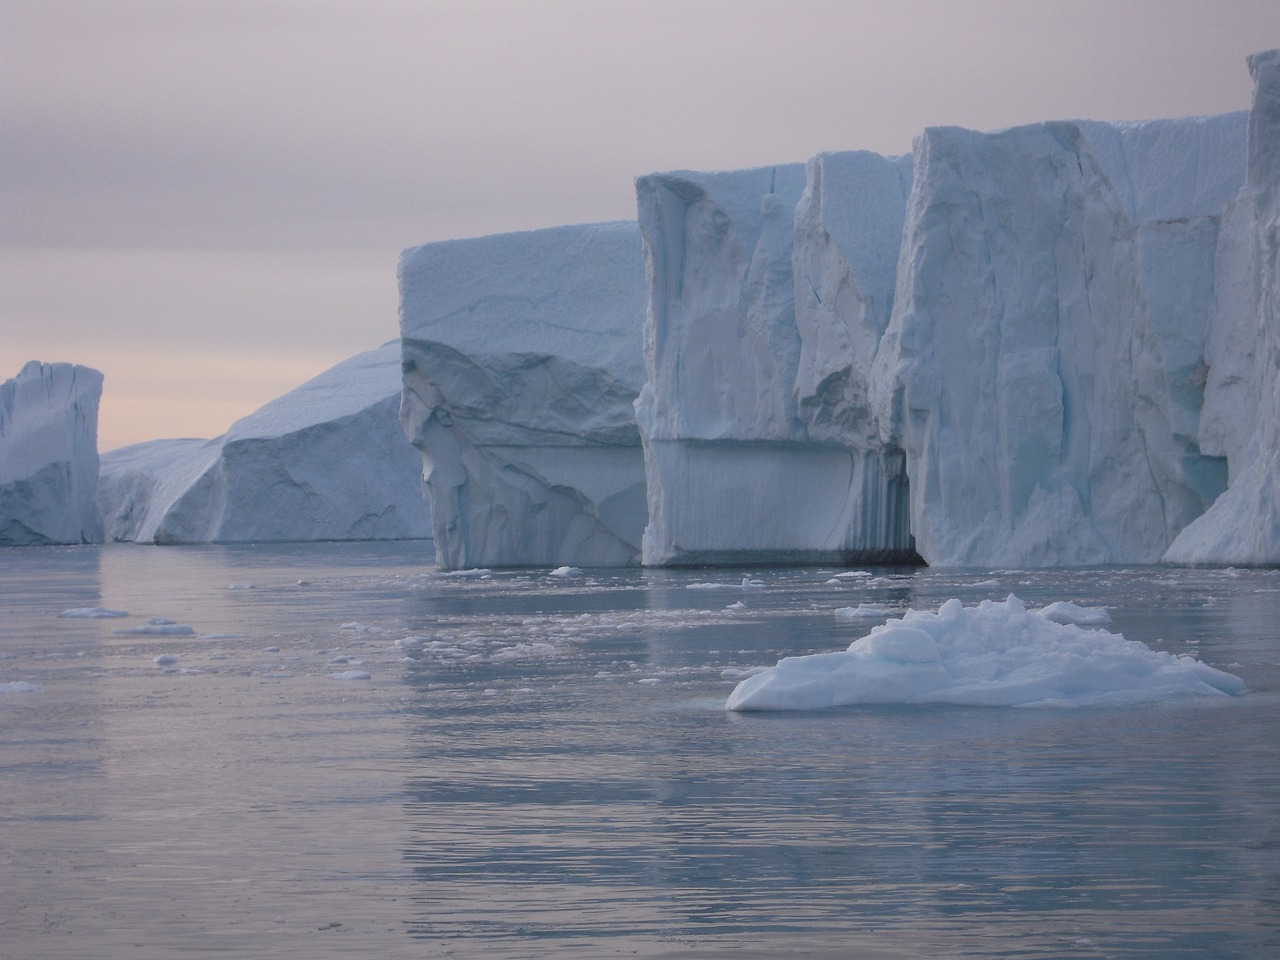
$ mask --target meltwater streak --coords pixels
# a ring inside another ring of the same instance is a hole
[[[866,578],[802,568],[742,571],[526,571],[441,577],[411,544],[0,551],[0,682],[33,682],[40,691],[0,695],[2,950],[26,957],[163,957],[200,952],[259,958],[665,956],[1260,957],[1280,949],[1277,789],[1280,785],[1280,668],[1273,628],[1280,610],[1280,574],[1264,570],[874,571]],[[1015,592],[1032,607],[1063,599],[1110,610],[1115,632],[1240,674],[1251,693],[1218,702],[1066,711],[938,706],[864,707],[802,715],[735,715],[722,709],[737,676],[787,656],[841,648],[870,627],[837,619],[837,608],[934,609],[950,596],[971,604]],[[194,627],[191,637],[116,634],[158,615]],[[130,619],[58,618],[63,609],[125,609]]]

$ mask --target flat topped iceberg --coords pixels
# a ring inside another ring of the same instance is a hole
[[[1030,611],[1013,594],[1005,601],[987,601],[965,608],[957,598],[945,602],[937,612],[911,611],[876,628],[841,652],[782,659],[776,666],[740,682],[728,699],[727,710],[810,710],[861,704],[948,704],[982,706],[1086,706],[1131,703],[1187,696],[1237,696],[1244,693],[1243,680],[1190,658],[1157,651],[1109,632],[1054,621],[1062,606]]]
[[[162,543],[412,539],[431,537],[430,513],[422,498],[419,460],[399,429],[400,350],[395,340],[376,350],[353,356],[235,423],[224,436],[211,440],[160,440],[103,454],[99,500],[109,539]]]
[[[99,470],[97,443],[98,408],[104,377],[97,370],[68,363],[47,364],[34,361],[25,364],[17,377],[0,384],[0,545],[29,545],[101,542],[103,534],[95,499]]]
[[[425,485],[433,513],[438,561],[447,569],[504,566],[624,565],[637,562],[646,516],[643,455],[632,405],[645,379],[641,339],[645,293],[639,229],[633,221],[564,227],[429,244],[404,251],[400,266],[403,397],[401,416],[405,432],[421,453]]]

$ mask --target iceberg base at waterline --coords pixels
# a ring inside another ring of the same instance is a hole
[[[1246,691],[1241,679],[1190,657],[1161,652],[1107,631],[1058,622],[1044,611],[1029,611],[1015,595],[1004,601],[988,601],[966,608],[957,598],[946,601],[936,613],[912,610],[875,628],[844,651],[788,658],[738,684],[725,705],[730,711],[811,710],[863,704],[948,704],[982,706],[1092,706],[1141,702],[1188,696],[1240,696]]]

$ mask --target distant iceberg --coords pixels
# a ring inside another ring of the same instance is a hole
[[[0,545],[34,545],[91,543],[103,540],[103,529],[95,500],[99,471],[97,424],[103,377],[97,370],[68,363],[45,364],[34,360],[25,365],[17,376],[0,384]]]
[[[98,497],[108,539],[155,543],[419,539],[431,537],[430,513],[421,493],[420,462],[403,435],[398,420],[401,357],[398,340],[350,358],[235,423],[224,435],[213,440],[163,440],[130,446],[103,454]]]
[[[948,704],[982,706],[1059,707],[1113,705],[1189,696],[1237,696],[1244,693],[1243,680],[1191,658],[1158,651],[1103,630],[1059,623],[1062,608],[1031,612],[1012,594],[1006,601],[984,601],[974,607],[964,607],[958,599],[948,600],[937,612],[913,611],[889,620],[852,644],[843,652],[784,658],[775,666],[740,682],[725,704],[729,710],[811,710],[863,704]]]

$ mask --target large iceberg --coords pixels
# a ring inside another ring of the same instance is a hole
[[[161,543],[418,539],[431,537],[430,513],[421,493],[420,462],[399,427],[400,355],[398,340],[350,358],[235,423],[226,434],[213,440],[159,440],[103,454],[98,498],[109,539]]]
[[[645,341],[648,381],[637,404],[637,419],[644,438],[650,515],[644,541],[644,563],[654,565],[750,562],[894,561],[914,559],[906,515],[907,497],[901,452],[884,448],[869,417],[868,372],[893,301],[895,266],[911,169],[910,158],[891,159],[860,152],[821,155],[809,163],[718,173],[675,172],[638,178],[637,193],[649,288]]]
[[[1183,530],[1164,555],[1165,561],[1183,563],[1280,564],[1280,376],[1280,185],[1280,49],[1251,56],[1248,63],[1256,86],[1249,122],[1247,180],[1225,215],[1216,250],[1215,277],[1218,294],[1214,324],[1206,350],[1206,396],[1198,440],[1202,449],[1227,458],[1230,466],[1230,487],[1206,512]]]
[[[953,128],[930,129],[917,141],[915,182],[904,233],[894,313],[878,355],[874,392],[882,438],[905,449],[912,496],[911,522],[918,549],[930,563],[944,565],[1051,565],[1157,561],[1180,530],[1203,512],[1226,486],[1226,462],[1199,449],[1197,436],[1206,370],[1204,357],[1215,293],[1213,260],[1223,213],[1244,181],[1246,113],[1130,124],[1067,122],[1039,124],[988,134]]]
[[[97,424],[103,377],[99,371],[79,365],[31,361],[24,366],[17,377],[0,384],[0,545],[33,545],[101,542],[104,533],[94,499],[98,479]]]
[[[406,250],[400,264],[403,395],[401,415],[406,434],[421,453],[425,486],[432,509],[438,560],[446,568],[534,565],[623,565],[637,562],[646,516],[643,456],[632,403],[645,380],[641,340],[645,295],[639,230],[633,221],[565,227],[430,244]]]

